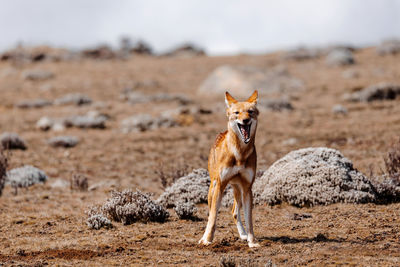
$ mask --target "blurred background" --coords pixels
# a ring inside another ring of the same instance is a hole
[[[260,0],[242,1],[213,1],[209,0],[197,1],[159,1],[155,0],[143,1],[122,0],[118,1],[96,0],[73,1],[61,0],[57,1],[49,0],[28,1],[24,0],[0,0],[0,31],[2,35],[0,42],[0,52],[9,49],[17,44],[32,46],[45,44],[52,46],[79,49],[100,44],[116,45],[121,37],[128,37],[134,40],[140,39],[149,43],[156,53],[162,53],[181,43],[193,42],[203,48],[209,55],[222,55],[240,53],[261,53],[279,49],[286,49],[304,45],[322,45],[342,43],[360,46],[374,45],[381,40],[400,36],[400,0],[344,0],[264,1]]]

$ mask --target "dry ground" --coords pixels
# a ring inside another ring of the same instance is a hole
[[[278,265],[309,265],[400,266],[400,229],[399,204],[383,205],[366,204],[362,205],[343,204],[301,209],[283,205],[274,207],[260,206],[255,208],[255,232],[262,245],[260,249],[250,250],[244,242],[238,240],[234,224],[228,211],[221,210],[215,242],[209,249],[196,246],[206,224],[207,210],[205,206],[200,206],[199,221],[180,221],[173,215],[167,223],[137,223],[127,226],[116,223],[114,230],[89,230],[85,223],[87,206],[104,202],[112,189],[136,188],[159,195],[163,189],[156,171],[161,166],[167,169],[206,167],[208,150],[216,134],[226,128],[222,96],[211,98],[196,95],[197,87],[215,67],[225,64],[251,65],[265,67],[285,66],[291,74],[303,80],[306,89],[293,99],[294,111],[278,113],[266,111],[261,114],[256,143],[259,160],[259,169],[264,169],[288,152],[301,147],[324,146],[336,148],[353,161],[356,168],[367,174],[372,163],[378,171],[383,165],[382,157],[400,132],[400,100],[371,103],[347,103],[342,101],[341,95],[381,81],[400,83],[400,55],[379,57],[372,47],[355,52],[356,65],[347,67],[327,67],[323,59],[299,62],[283,61],[279,53],[266,55],[243,55],[231,57],[164,58],[136,57],[126,61],[116,60],[99,61],[85,60],[66,62],[45,62],[29,65],[15,65],[0,61],[0,132],[9,131],[18,132],[27,142],[29,150],[12,152],[10,167],[31,164],[43,169],[51,177],[46,185],[36,185],[14,196],[10,187],[6,187],[0,200],[0,265],[63,265],[67,266],[142,265],[178,265],[187,266],[218,265],[222,256],[232,256],[236,259],[263,265],[269,260]],[[176,103],[143,104],[131,105],[118,99],[122,89],[131,86],[133,81],[156,80],[160,86],[148,89],[152,93],[160,92],[183,93],[194,99],[197,106],[215,110],[213,114],[201,116],[200,120],[192,125],[139,133],[122,134],[118,127],[122,119],[141,112],[156,114],[167,109],[177,107]],[[105,130],[68,129],[61,135],[76,135],[82,142],[72,149],[55,149],[45,143],[47,138],[60,134],[35,130],[35,123],[42,116],[61,116],[85,113],[94,107],[55,106],[26,110],[14,108],[13,104],[24,99],[44,98],[53,99],[70,92],[81,92],[87,94],[96,102],[103,102],[99,110],[112,116]],[[98,184],[97,189],[89,192],[72,192],[67,188],[52,188],[51,184],[58,178],[67,180],[77,171],[88,175],[90,185]],[[54,71],[55,78],[47,81],[35,82],[23,80],[20,76],[22,71],[31,67]],[[334,115],[331,110],[339,102],[350,110],[347,116]],[[359,74],[358,78],[344,79],[341,74],[348,69],[355,69]],[[313,217],[300,220],[292,220],[293,213],[309,213]],[[290,138],[297,138],[295,145],[284,143]]]

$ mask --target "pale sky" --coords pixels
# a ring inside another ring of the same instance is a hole
[[[10,48],[19,42],[29,45],[50,44],[58,47],[79,48],[105,43],[116,45],[121,36],[128,36],[134,39],[144,39],[159,53],[186,42],[193,42],[204,48],[211,54],[227,54],[243,52],[259,53],[279,49],[295,47],[302,45],[323,45],[335,43],[359,45],[373,45],[387,38],[400,38],[400,0],[253,0],[242,1],[228,0],[100,0],[0,0],[0,51]]]

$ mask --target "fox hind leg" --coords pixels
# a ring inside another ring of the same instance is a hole
[[[233,189],[234,197],[234,202],[232,210],[232,214],[239,233],[240,239],[245,240],[247,240],[247,234],[245,229],[242,223],[241,218],[242,198],[242,194],[239,186],[237,185],[232,185]]]

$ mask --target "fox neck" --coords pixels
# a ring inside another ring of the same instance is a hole
[[[228,122],[228,128],[227,126],[228,132],[227,131],[228,143],[228,148],[229,150],[235,157],[239,162],[244,161],[248,158],[249,155],[253,152],[255,139],[256,128],[255,128],[250,140],[247,144],[243,141],[239,133],[233,129],[232,130],[232,126],[230,122]],[[253,126],[256,127],[256,125]]]

